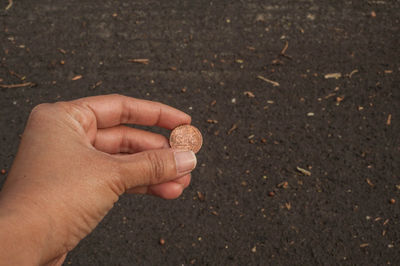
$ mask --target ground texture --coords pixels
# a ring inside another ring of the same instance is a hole
[[[118,0],[88,1],[15,0],[6,11],[8,1],[2,0],[0,15],[0,147],[0,166],[6,170],[11,166],[29,112],[38,103],[65,100],[92,95],[116,93],[163,102],[193,115],[193,122],[203,133],[204,145],[198,156],[198,167],[193,173],[192,184],[179,199],[170,201],[140,196],[124,196],[97,228],[66,258],[65,265],[283,265],[297,264],[310,265],[358,264],[363,265],[400,264],[400,155],[399,126],[400,110],[399,1],[379,0],[300,1],[262,0],[234,1],[146,1],[122,1]],[[148,64],[130,62],[129,59],[149,59]],[[160,237],[165,240],[164,246],[159,244]],[[10,83],[27,86],[10,87]],[[168,136],[168,131],[155,130]],[[2,175],[0,185],[7,175]]]

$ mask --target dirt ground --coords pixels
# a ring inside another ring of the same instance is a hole
[[[302,1],[260,0],[234,1],[182,1],[122,1],[118,0],[88,1],[14,0],[7,10],[8,0],[1,0],[0,5],[0,84],[1,168],[10,169],[29,112],[38,103],[73,99],[84,96],[115,93],[162,102],[178,108],[192,115],[193,123],[203,132],[204,144],[198,156],[198,168],[193,172],[191,185],[178,200],[168,201],[146,196],[124,196],[99,226],[68,255],[64,265],[338,265],[400,265],[400,151],[399,124],[400,110],[399,1],[377,0]],[[143,63],[131,59],[149,59]],[[0,175],[0,185],[7,175]],[[168,131],[155,129],[167,136]]]

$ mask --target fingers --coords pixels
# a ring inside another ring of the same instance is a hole
[[[149,126],[158,126],[169,129],[172,129],[181,124],[190,124],[191,120],[190,116],[181,111],[166,105],[156,102],[142,100],[120,95],[103,95],[101,96],[97,96],[84,98],[73,101],[75,103],[87,106],[93,111],[96,117],[98,128],[107,128],[122,124],[137,124]]]
[[[143,194],[147,194],[157,196],[166,199],[174,199],[178,197],[182,194],[183,190],[189,186],[191,178],[191,177],[190,173],[186,175],[171,181],[165,183],[154,185],[135,188],[128,191],[127,190],[128,193]]]
[[[181,195],[184,189],[188,187],[190,183],[191,176],[192,175],[188,174],[171,181],[162,184],[147,186],[135,188],[128,191],[127,190],[128,193],[143,194],[147,194],[157,196],[161,198],[168,199],[175,199]]]
[[[164,136],[154,133],[142,130],[132,128],[125,126],[117,126],[112,128],[100,129],[98,130],[96,136],[93,146],[98,150],[112,154],[123,153],[133,153],[148,150],[167,148],[169,148],[168,140]]]
[[[137,187],[153,185],[165,183],[174,180],[191,172],[196,167],[196,157],[192,151],[178,151],[171,149],[162,149],[160,150],[150,150],[126,156],[119,158],[120,180],[126,191],[133,188]]]

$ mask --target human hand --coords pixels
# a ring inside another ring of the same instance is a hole
[[[77,245],[79,241],[92,231],[113,206],[122,193],[147,193],[167,199],[177,198],[190,183],[190,172],[196,167],[196,158],[193,152],[177,151],[170,149],[167,139],[161,135],[125,126],[122,124],[137,124],[151,126],[158,126],[170,129],[182,124],[190,124],[191,120],[190,116],[171,107],[159,103],[135,99],[119,95],[106,95],[79,99],[74,101],[40,105],[34,108],[30,116],[14,163],[0,194],[0,242],[8,241],[7,248],[0,247],[0,260],[7,258],[7,266],[12,261],[19,265],[29,262],[35,264],[62,264],[67,253]],[[12,232],[12,236],[4,230]]]

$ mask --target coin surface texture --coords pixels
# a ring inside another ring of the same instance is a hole
[[[202,141],[202,136],[199,130],[195,127],[191,125],[182,125],[177,127],[171,132],[169,141],[172,148],[182,150],[190,150],[196,153],[199,151],[202,145],[203,139]]]

